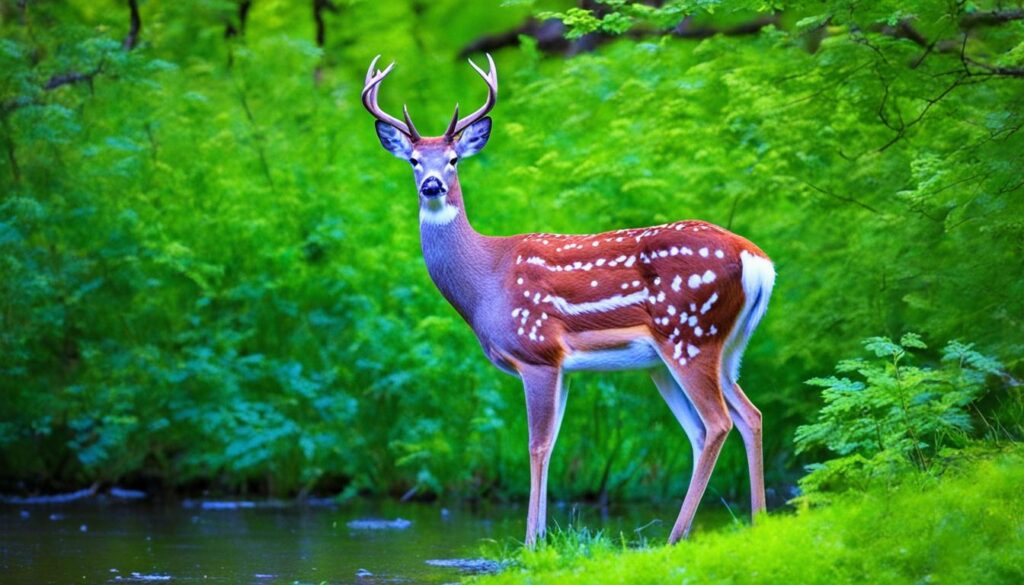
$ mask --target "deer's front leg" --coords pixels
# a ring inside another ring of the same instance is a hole
[[[523,379],[526,399],[529,433],[529,445],[531,472],[531,485],[525,544],[532,549],[538,539],[544,536],[546,521],[547,479],[549,461],[564,414],[567,394],[563,391],[561,370],[557,367],[524,365],[520,369],[520,374]]]

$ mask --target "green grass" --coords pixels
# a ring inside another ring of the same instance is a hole
[[[940,479],[915,476],[892,488],[879,487],[864,493],[847,494],[828,507],[808,509],[796,514],[774,514],[753,525],[698,536],[675,547],[660,546],[632,551],[604,536],[558,534],[536,551],[520,551],[514,567],[501,574],[478,579],[479,585],[554,583],[689,583],[737,585],[747,583],[1024,583],[1024,500],[1020,497],[1024,479],[1024,450],[1017,448],[994,456],[966,460]]]

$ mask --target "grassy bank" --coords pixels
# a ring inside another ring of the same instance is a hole
[[[1019,448],[963,461],[939,479],[917,476],[895,486],[848,494],[827,507],[768,517],[754,526],[695,536],[693,540],[674,547],[659,547],[627,551],[603,538],[594,540],[567,538],[539,550],[520,554],[517,568],[477,581],[482,585],[533,583],[726,583],[734,585],[749,583],[1024,583],[1024,500],[1020,497],[1024,479],[1024,450]]]

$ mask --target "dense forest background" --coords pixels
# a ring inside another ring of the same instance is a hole
[[[488,365],[471,332],[434,289],[419,250],[416,196],[408,168],[383,151],[358,97],[366,67],[375,54],[399,62],[380,97],[389,112],[407,102],[422,132],[440,134],[455,102],[473,105],[483,98],[483,85],[462,58],[492,51],[502,83],[490,145],[461,170],[469,214],[478,231],[498,235],[535,231],[592,232],[696,217],[718,223],[755,241],[775,259],[779,275],[772,306],[744,361],[743,387],[764,413],[767,480],[780,502],[817,452],[794,453],[793,433],[822,407],[819,390],[803,381],[827,373],[868,336],[920,333],[922,361],[939,360],[938,348],[956,338],[1000,359],[1005,368],[978,412],[989,429],[1019,430],[1024,298],[1024,11],[1016,2],[750,2],[547,2],[196,0],[161,2],[2,0],[0,12],[0,487],[7,491],[47,491],[116,483],[154,490],[231,493],[518,497],[528,490],[525,414],[520,383]],[[690,474],[687,440],[645,374],[573,375],[567,417],[553,461],[550,487],[555,497],[660,498],[681,495]],[[712,480],[711,494],[738,501],[747,488],[741,442],[733,436]]]

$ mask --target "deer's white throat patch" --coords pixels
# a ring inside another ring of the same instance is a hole
[[[427,199],[420,205],[420,224],[426,223],[437,225],[445,225],[450,223],[459,215],[459,209],[455,206],[448,204],[446,196],[442,195],[443,196]]]

